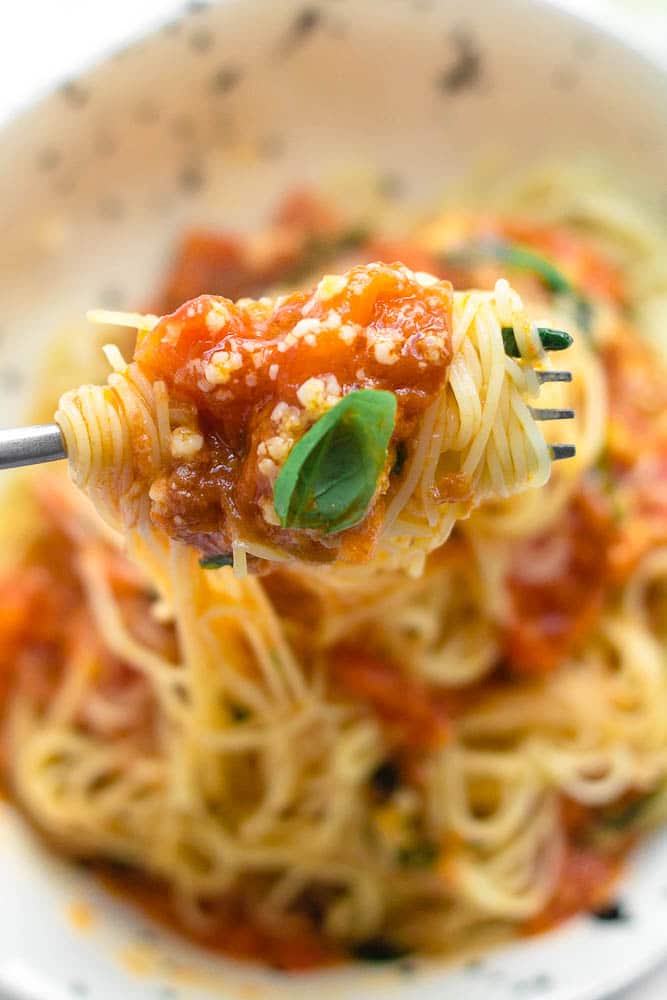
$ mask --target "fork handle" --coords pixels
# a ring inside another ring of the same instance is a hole
[[[54,423],[18,428],[0,429],[0,469],[7,469],[53,461],[66,458],[66,452],[62,435],[58,426]]]

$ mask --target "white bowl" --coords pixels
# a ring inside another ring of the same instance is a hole
[[[17,423],[34,380],[34,367],[50,334],[93,305],[131,307],[146,300],[181,229],[195,221],[249,229],[258,223],[286,189],[355,165],[377,168],[400,182],[401,197],[426,201],[489,152],[508,151],[518,167],[549,154],[561,159],[592,153],[658,186],[667,174],[667,82],[659,70],[617,38],[548,4],[522,0],[331,0],[318,6],[294,0],[247,0],[191,13],[109,59],[91,74],[65,87],[11,124],[2,135],[4,168],[0,177],[0,288],[0,423]],[[0,815],[0,989],[25,1000],[191,998],[305,997],[317,989],[319,997],[484,1000],[585,1000],[619,987],[667,953],[667,854],[667,837],[658,837],[635,859],[621,892],[630,920],[610,925],[581,918],[551,934],[493,954],[480,964],[452,971],[433,964],[413,969],[351,969],[293,980],[213,958],[154,928],[83,875],[47,854],[7,806]],[[69,903],[91,901],[96,919],[86,933],[66,918]]]

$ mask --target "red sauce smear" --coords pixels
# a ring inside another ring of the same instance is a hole
[[[285,971],[298,972],[328,967],[342,962],[345,958],[344,951],[320,931],[312,920],[303,914],[293,913],[283,917],[280,924],[261,922],[239,898],[222,898],[210,901],[208,908],[208,926],[194,927],[180,916],[167,886],[149,878],[134,869],[101,864],[96,869],[106,889],[113,894],[129,901],[157,923],[178,932],[194,943],[212,952],[242,961],[255,962]]]

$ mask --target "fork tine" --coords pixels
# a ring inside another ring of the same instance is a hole
[[[549,370],[545,371],[534,371],[539,384],[550,382],[572,382],[572,373],[569,371],[556,371]]]
[[[575,415],[574,410],[570,409],[544,408],[532,408],[531,406],[530,411],[533,418],[538,421],[544,421],[566,419],[573,419]]]
[[[571,444],[559,444],[550,446],[550,450],[552,461],[556,461],[574,457],[576,453],[576,447]]]

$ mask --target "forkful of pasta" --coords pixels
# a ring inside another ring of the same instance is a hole
[[[164,317],[98,312],[91,319],[135,327],[138,332],[133,360],[127,363],[116,346],[104,348],[112,371],[105,386],[81,386],[62,395],[53,425],[0,433],[0,467],[68,457],[73,479],[112,526],[124,532],[160,532],[176,543],[196,547],[204,569],[232,565],[237,575],[260,570],[264,561],[299,560],[321,564],[368,562],[418,575],[429,552],[445,542],[456,522],[486,500],[501,500],[547,481],[553,461],[574,456],[573,445],[547,443],[539,422],[572,418],[573,411],[532,406],[542,383],[571,381],[570,371],[551,369],[547,352],[565,349],[572,341],[567,333],[531,323],[518,295],[501,279],[492,292],[453,291],[451,283],[397,264],[372,263],[324,277],[310,291],[233,302],[217,295],[202,295]]]

